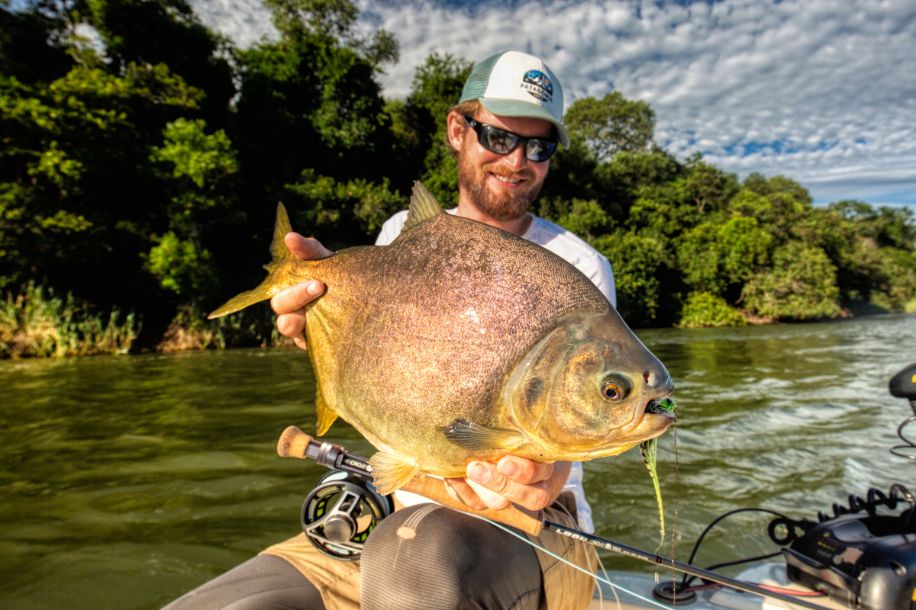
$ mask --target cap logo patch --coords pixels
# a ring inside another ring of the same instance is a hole
[[[553,89],[550,79],[547,75],[538,70],[532,69],[525,73],[522,82],[520,86],[535,98],[543,102],[549,103],[552,101]]]

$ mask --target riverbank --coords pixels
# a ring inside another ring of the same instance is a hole
[[[16,296],[8,295],[0,304],[0,357],[7,358],[38,357],[62,357],[86,355],[127,353],[133,345],[139,330],[139,325],[133,313],[123,314],[116,309],[106,313],[93,312],[69,294],[63,298],[55,296],[52,290],[29,284],[21,295]]]
[[[291,341],[276,332],[269,310],[245,312],[217,320],[207,320],[205,314],[190,306],[182,308],[163,332],[145,346],[138,343],[141,323],[133,313],[95,311],[69,294],[61,298],[51,290],[29,284],[23,294],[14,297],[10,293],[0,304],[0,359],[39,358],[58,358],[75,356],[145,352],[170,353],[241,347],[283,347],[291,345]],[[703,328],[769,325],[787,322],[772,318],[764,318],[729,307],[720,299],[708,295],[708,299],[693,300],[685,306],[678,328]],[[872,303],[856,303],[841,309],[839,315],[821,320],[831,320],[894,313],[916,314],[916,297],[906,304],[904,311],[891,311]]]

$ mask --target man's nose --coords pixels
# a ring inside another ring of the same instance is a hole
[[[527,164],[526,149],[525,143],[521,143],[506,155],[507,160],[512,167],[517,170],[524,168]]]

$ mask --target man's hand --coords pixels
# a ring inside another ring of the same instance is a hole
[[[306,349],[306,344],[304,336],[305,320],[305,306],[323,294],[326,286],[316,280],[309,280],[280,292],[271,299],[271,306],[274,312],[278,315],[276,323],[278,331],[283,335],[291,338],[299,348]],[[324,247],[319,241],[313,238],[306,238],[296,233],[287,233],[284,238],[285,245],[297,256],[302,259],[323,258],[330,256],[334,253]]]
[[[450,495],[472,508],[479,509],[489,508],[502,509],[513,503],[531,510],[539,510],[548,506],[559,496],[568,477],[571,466],[570,462],[542,463],[516,456],[506,455],[495,464],[487,462],[470,462],[466,470],[466,478],[446,478],[447,488]]]

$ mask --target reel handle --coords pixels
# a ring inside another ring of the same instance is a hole
[[[507,508],[499,510],[490,509],[480,510],[474,509],[452,498],[446,490],[446,483],[441,479],[426,475],[417,475],[400,489],[410,492],[416,493],[447,507],[464,512],[484,517],[518,529],[530,535],[538,535],[544,527],[542,511],[531,511],[512,504]],[[278,442],[277,452],[280,457],[289,457],[301,459],[307,459],[311,457],[309,450],[319,443],[295,426],[288,426],[281,435]],[[371,473],[366,470],[366,476],[371,477]]]

